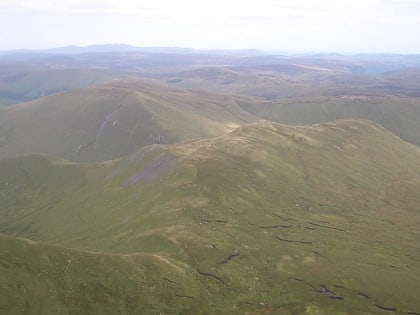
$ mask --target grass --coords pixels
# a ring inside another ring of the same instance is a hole
[[[355,68],[351,67],[352,62],[346,64],[332,63],[325,59],[325,66],[319,66],[318,61],[309,59],[291,60],[282,65],[270,64],[266,59],[265,66],[251,65],[224,67],[206,67],[175,73],[166,73],[157,77],[162,80],[177,87],[211,91],[215,93],[223,93],[246,96],[236,102],[246,111],[258,117],[286,124],[306,124],[321,123],[339,119],[366,119],[375,121],[407,141],[419,145],[420,132],[419,128],[420,110],[418,98],[419,85],[417,79],[418,69],[406,69],[381,75],[363,75],[351,73]],[[362,65],[357,63],[352,66],[360,67]]]
[[[0,78],[0,98],[4,97],[15,103],[32,100],[42,97],[57,93],[85,88],[90,86],[107,82],[112,80],[116,75],[102,71],[94,70],[83,70],[79,69],[75,70],[55,69],[39,69],[39,66],[29,66],[6,65],[2,64],[3,72]]]
[[[340,121],[329,124],[293,127],[263,121],[242,127],[226,135],[209,139],[190,140],[173,145],[156,145],[145,147],[123,159],[91,164],[70,163],[40,156],[29,156],[0,161],[2,193],[0,203],[1,231],[15,237],[1,235],[2,261],[10,267],[0,269],[0,279],[6,279],[8,293],[0,304],[10,314],[22,314],[24,309],[43,310],[42,314],[55,313],[58,307],[61,313],[117,313],[138,314],[150,313],[317,314],[383,314],[386,308],[396,308],[395,314],[420,311],[417,294],[420,277],[420,258],[418,250],[419,222],[420,157],[418,148],[403,141],[376,124],[365,121]],[[71,254],[72,271],[66,275],[66,252]],[[23,296],[20,283],[28,293],[14,306],[9,302]],[[25,237],[42,243],[33,243],[16,237]],[[36,276],[45,269],[49,277]],[[49,290],[56,292],[49,303]],[[161,158],[168,155],[173,156],[174,160]],[[70,284],[76,289],[68,294]],[[46,254],[49,263],[42,262]]]
[[[1,287],[0,308],[1,312],[11,314],[144,314],[193,312],[198,307],[196,302],[186,304],[181,301],[190,300],[193,295],[199,294],[200,289],[195,287],[189,277],[195,278],[188,269],[167,263],[165,259],[150,255],[130,255],[102,254],[73,250],[56,246],[35,243],[27,240],[4,235],[0,235],[2,283]]]
[[[256,119],[241,109],[231,98],[196,92],[181,91],[143,81],[114,81],[107,85],[50,96],[35,101],[6,108],[0,108],[0,143],[2,147],[0,158],[37,153],[55,155],[69,160],[82,162],[101,161],[121,157],[133,152],[143,146],[156,143],[172,143],[187,139],[220,135],[240,125]]]
[[[374,121],[378,123],[405,140],[420,146],[419,137],[420,132],[418,125],[420,114],[420,109],[417,99],[408,97],[387,95],[378,96],[354,95],[339,95],[341,96],[315,97],[297,97],[287,100],[282,100],[270,101],[263,103],[253,103],[244,104],[243,108],[256,116],[282,123],[291,124],[309,124],[326,122],[338,119],[366,119]]]

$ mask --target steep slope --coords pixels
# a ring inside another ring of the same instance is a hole
[[[106,160],[126,155],[145,145],[156,143],[171,143],[181,140],[199,137],[220,135],[254,119],[251,115],[241,109],[233,98],[170,88],[145,81],[116,81],[102,86],[50,96],[31,102],[0,109],[0,158],[32,153],[45,153],[76,161],[89,161]]]
[[[110,275],[120,289],[133,284],[122,276],[130,274],[133,280],[142,275],[144,261],[138,260],[127,265],[119,259],[137,252],[140,257],[154,257],[151,263],[152,278],[160,272],[164,273],[156,282],[156,292],[164,291],[170,299],[158,298],[156,308],[164,310],[168,305],[186,313],[216,313],[347,314],[376,314],[396,309],[395,314],[416,314],[420,312],[417,291],[420,278],[420,254],[418,250],[420,215],[420,152],[418,148],[403,141],[376,124],[365,121],[339,121],[322,125],[292,127],[264,121],[242,127],[222,137],[189,141],[169,146],[157,145],[145,147],[126,158],[102,163],[86,164],[69,163],[40,156],[29,156],[0,161],[2,193],[0,203],[0,232],[78,249],[72,255],[88,255],[88,251],[96,251],[98,256],[118,254],[113,262],[104,258],[89,265],[101,277],[110,264],[116,263],[121,276],[117,273]],[[128,310],[125,288],[114,293],[121,308],[130,314],[140,314],[139,308]],[[22,261],[51,249],[41,245],[31,245]],[[91,306],[101,298],[81,295],[77,297],[79,305]],[[66,279],[58,273],[52,273],[50,285]],[[19,263],[13,267],[16,274],[28,267]],[[85,262],[76,262],[74,269],[83,270]],[[35,273],[25,271],[25,284]],[[10,265],[14,255],[6,255],[5,262]],[[175,295],[177,285],[183,293],[181,298]],[[4,278],[8,271],[3,267],[0,277]],[[100,282],[109,290],[109,283]],[[39,305],[35,300],[27,305]],[[170,278],[166,273],[176,271]],[[23,241],[13,240],[21,246]],[[141,284],[137,292],[145,289]]]

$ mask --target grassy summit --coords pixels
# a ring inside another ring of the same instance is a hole
[[[28,309],[39,309],[44,314],[94,312],[138,314],[172,313],[351,314],[380,314],[393,311],[397,314],[419,313],[418,286],[420,275],[419,231],[420,151],[374,123],[366,121],[339,121],[328,124],[292,127],[265,121],[242,126],[226,135],[208,139],[191,140],[172,145],[157,144],[144,147],[124,158],[98,163],[71,163],[43,156],[26,156],[1,160],[0,231],[13,236],[0,236],[1,258],[0,279],[5,279],[0,307],[12,314],[23,314]],[[9,302],[14,298],[19,299],[19,307],[13,308]],[[23,240],[21,236],[41,243]]]
[[[237,104],[234,98],[215,95],[203,92],[195,92],[170,88],[165,86],[141,81],[120,81],[116,80],[108,84],[91,88],[54,95],[26,103],[0,109],[0,158],[36,153],[49,154],[75,161],[101,161],[121,157],[133,152],[141,146],[157,143],[165,144],[187,139],[220,135],[241,125],[256,120],[253,116],[242,110]]]

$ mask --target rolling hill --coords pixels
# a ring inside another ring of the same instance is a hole
[[[61,93],[26,103],[0,109],[0,158],[33,153],[45,153],[76,161],[91,161],[106,160],[121,157],[130,153],[142,146],[155,143],[172,143],[182,140],[200,137],[220,135],[241,125],[256,120],[253,116],[241,109],[237,104],[236,100],[248,101],[244,98],[215,95],[205,92],[182,90],[172,88],[147,81],[125,81],[115,80],[107,84],[71,92]]]
[[[76,69],[72,70],[64,69],[51,69],[34,65],[8,64],[0,65],[0,106],[5,106],[31,100],[57,93],[85,88],[91,86],[107,82],[117,77],[122,77],[122,75],[118,75],[99,70]]]
[[[305,124],[322,123],[338,119],[366,119],[374,121],[380,124],[403,139],[416,145],[420,146],[420,102],[418,98],[410,97],[384,95],[386,96],[358,95],[337,95],[339,96],[301,97],[297,97],[286,100],[280,100],[255,103],[243,103],[242,108],[255,116],[287,124]]]
[[[335,66],[331,63],[317,65],[314,60],[302,60],[300,64],[295,60],[291,60],[289,64],[280,65],[272,64],[257,66],[206,67],[177,73],[160,74],[155,76],[167,83],[177,87],[208,90],[214,93],[228,93],[238,95],[245,95],[253,98],[251,102],[239,103],[243,109],[260,118],[287,124],[304,124],[321,123],[339,119],[363,119],[372,120],[382,125],[405,140],[420,146],[420,103],[419,94],[420,86],[417,79],[419,69],[407,69],[391,72],[378,76],[354,74],[347,68],[342,68],[340,64]]]
[[[420,148],[403,141],[373,122],[345,120],[320,125],[290,126],[264,121],[245,125],[227,134],[214,138],[190,140],[171,145],[156,144],[144,147],[123,158],[98,163],[75,163],[40,155],[24,156],[0,160],[0,200],[2,263],[0,270],[3,289],[0,309],[23,315],[28,308],[42,310],[43,314],[84,312],[91,315],[99,312],[137,314],[169,313],[352,314],[419,314],[420,308],[417,293],[420,280],[420,254],[418,250],[420,215]],[[9,304],[14,298],[19,301],[16,307]]]
[[[244,51],[197,51],[185,49],[143,48],[120,45],[102,45],[89,47],[66,47],[47,51],[5,52],[0,54],[0,107],[7,106],[60,92],[85,88],[117,78],[121,79],[119,89],[131,78],[153,79],[161,81],[161,86],[142,80],[144,85],[155,86],[158,97],[166,95],[168,100],[174,100],[178,105],[212,103],[217,98],[224,98],[223,104],[231,102],[239,104],[252,115],[282,123],[291,124],[321,123],[336,119],[367,119],[375,121],[411,143],[420,144],[419,83],[419,55],[361,55],[347,56],[335,54],[303,55],[282,55],[275,53]],[[132,141],[120,136],[116,137],[124,148],[107,148],[108,152],[86,152],[92,149],[93,131],[86,131],[82,137],[90,138],[86,143],[79,141],[80,136],[69,144],[73,149],[46,150],[45,152],[75,160],[74,146],[89,146],[89,150],[84,150],[80,161],[102,160],[130,153],[127,147],[154,143],[145,139]],[[118,100],[94,88],[81,95],[78,90],[74,95],[76,101],[88,104],[82,97],[95,98],[91,94],[103,94],[102,103],[118,102],[125,97],[120,95]],[[183,95],[172,93],[167,85],[183,89],[195,89]],[[56,103],[67,102],[72,96],[59,94],[52,100]],[[220,134],[197,131],[196,127],[194,131],[188,131],[193,137]],[[23,141],[19,135],[17,143],[20,153],[26,153],[27,143],[19,144]],[[68,139],[58,138],[63,147]],[[128,89],[132,89],[134,84],[126,83]],[[100,124],[95,117],[91,123]],[[198,118],[193,120],[192,125],[197,125]],[[33,153],[42,152],[29,147]],[[0,111],[0,118],[7,115]],[[114,154],[116,150],[121,150],[121,154]],[[37,139],[30,143],[43,142]],[[163,132],[158,130],[156,138]],[[182,135],[176,139],[187,139]],[[184,119],[181,123],[188,126]]]
[[[0,314],[211,314],[380,314],[419,315],[420,240],[420,157],[419,56],[379,55],[344,56],[339,54],[287,56],[257,51],[208,51],[107,45],[88,47],[67,47],[45,51],[0,52],[0,237]]]

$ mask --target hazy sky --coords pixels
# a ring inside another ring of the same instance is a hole
[[[22,48],[46,48],[71,45],[83,45],[109,43],[125,43],[140,46],[170,46],[200,48],[221,48],[232,49],[253,48],[269,50],[351,52],[387,52],[420,53],[420,0],[237,0],[82,0],[0,0],[0,50]]]

